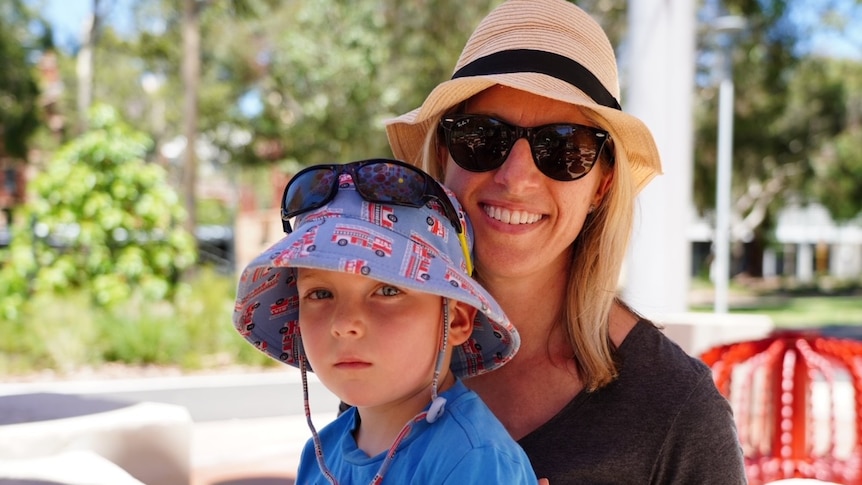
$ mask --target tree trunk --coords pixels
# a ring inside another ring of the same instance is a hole
[[[196,194],[197,160],[195,147],[197,138],[198,126],[198,92],[200,81],[201,59],[199,16],[200,12],[199,2],[195,0],[184,0],[182,36],[183,40],[182,75],[184,90],[184,103],[183,108],[184,130],[186,145],[184,164],[182,175],[182,187],[184,202],[188,217],[186,223],[187,230],[194,236],[196,225]]]
[[[754,278],[763,278],[763,256],[767,245],[766,236],[759,226],[754,232],[754,238],[746,246],[746,266],[744,270],[748,275]]]
[[[92,103],[93,91],[94,67],[95,63],[94,52],[96,36],[99,20],[98,16],[100,0],[92,0],[92,10],[86,19],[82,29],[81,47],[76,57],[76,71],[78,83],[77,95],[78,133],[86,132],[88,121],[88,111]]]

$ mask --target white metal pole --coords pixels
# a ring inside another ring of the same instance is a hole
[[[714,33],[719,36],[720,60],[720,73],[717,154],[716,209],[715,231],[713,239],[714,259],[713,273],[714,291],[714,313],[727,313],[729,308],[728,301],[729,277],[730,279],[731,213],[732,203],[731,199],[734,89],[731,51],[734,41],[734,34],[743,31],[748,23],[743,17],[726,15],[714,19],[711,26]]]
[[[733,109],[734,87],[731,74],[727,68],[719,86],[719,115],[717,161],[716,208],[716,217],[714,241],[715,258],[714,263],[714,313],[728,313],[728,294],[730,266],[730,240],[731,226],[730,222],[731,204],[732,149],[733,137]]]

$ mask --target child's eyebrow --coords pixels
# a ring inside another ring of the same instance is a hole
[[[296,277],[297,281],[303,281],[313,279],[319,279],[324,272],[321,270],[313,268],[297,268]]]

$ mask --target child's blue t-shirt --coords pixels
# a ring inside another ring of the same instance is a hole
[[[537,484],[537,479],[527,456],[474,391],[469,391],[459,379],[451,388],[440,395],[447,400],[443,414],[432,424],[424,420],[414,423],[412,430],[399,446],[396,453],[383,478],[383,483],[431,485],[438,484]],[[386,452],[370,457],[357,447],[353,433],[358,424],[356,408],[351,408],[320,431],[324,460],[339,484],[365,485],[371,482],[384,460]],[[309,440],[304,447],[298,471],[297,484],[313,484],[330,485],[318,467],[313,441]]]

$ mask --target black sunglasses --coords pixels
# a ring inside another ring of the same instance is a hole
[[[597,161],[610,136],[607,132],[593,127],[570,123],[559,123],[527,128],[510,124],[487,115],[465,114],[445,115],[438,124],[438,135],[444,139],[450,155],[456,164],[468,171],[483,172],[497,169],[504,163],[516,141],[521,138],[526,138],[530,145],[535,165],[545,175],[557,181],[574,181],[587,175]]]
[[[418,208],[424,206],[430,201],[436,201],[457,232],[468,267],[468,274],[472,273],[472,263],[467,245],[465,232],[454,206],[441,186],[428,174],[413,166],[397,160],[385,159],[371,159],[343,164],[326,164],[307,167],[296,174],[286,185],[283,195],[281,209],[283,228],[286,233],[292,232],[289,220],[296,216],[319,208],[330,202],[339,190],[339,180],[341,173],[349,174],[359,195],[368,202],[388,204]]]

